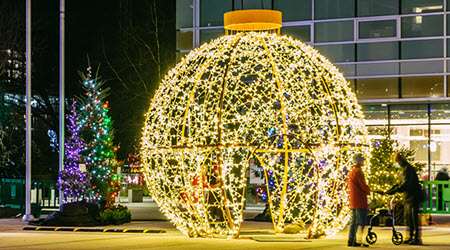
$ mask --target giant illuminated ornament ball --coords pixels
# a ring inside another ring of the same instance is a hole
[[[349,217],[346,178],[355,154],[359,152],[366,153],[367,132],[363,122],[363,116],[354,93],[340,72],[324,57],[314,49],[298,40],[277,34],[281,26],[281,13],[276,11],[251,10],[225,13],[225,28],[228,34],[203,45],[189,53],[164,78],[152,99],[143,130],[141,153],[146,181],[150,193],[162,211],[182,232],[191,237],[239,236],[245,206],[250,162],[255,163],[263,169],[267,191],[269,207],[275,232],[282,232],[287,223],[305,223],[310,238],[333,233],[345,226]]]

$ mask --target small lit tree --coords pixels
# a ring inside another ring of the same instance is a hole
[[[84,95],[81,99],[80,117],[81,135],[86,144],[86,148],[82,152],[91,180],[91,198],[105,203],[106,206],[110,205],[117,191],[114,187],[113,191],[111,187],[112,179],[112,171],[116,164],[115,153],[113,143],[113,138],[112,121],[109,112],[109,103],[105,99],[109,92],[109,88],[104,88],[104,81],[101,81],[97,75],[93,76],[89,67],[86,74],[81,74],[82,78],[82,84],[85,91]]]
[[[385,129],[380,131],[380,134],[384,137],[381,139],[372,140],[372,148],[370,162],[370,173],[368,176],[369,185],[372,191],[386,191],[393,187],[392,186],[401,182],[403,177],[402,173],[402,169],[396,166],[393,156],[396,153],[401,153],[415,169],[419,175],[423,168],[423,164],[414,161],[415,151],[399,144],[398,142],[391,137],[392,131]],[[387,207],[392,196],[382,195],[372,192],[371,195],[370,207],[373,209],[383,207]],[[397,193],[396,198],[399,200],[403,199],[401,195]]]
[[[82,162],[81,159],[81,152],[85,149],[85,145],[80,136],[80,127],[78,119],[77,106],[76,101],[73,101],[69,115],[67,117],[67,125],[69,136],[66,140],[65,145],[65,159],[64,170],[60,172],[59,179],[59,184],[64,196],[64,202],[75,202],[87,198],[87,193],[90,187],[90,185],[87,173],[82,172],[79,167]]]

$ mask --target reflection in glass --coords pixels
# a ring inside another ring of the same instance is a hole
[[[274,2],[274,9],[282,11],[283,15],[283,21],[292,21],[311,20],[312,14],[312,0],[273,0]]]
[[[282,33],[285,34],[286,34],[301,40],[304,42],[309,42],[310,40],[310,26],[308,25],[306,26],[286,26],[282,27]]]
[[[406,38],[411,37],[437,36],[442,36],[443,32],[443,15],[432,15],[430,16],[414,16],[402,17],[401,22],[402,22],[401,27],[402,30],[401,35]]]
[[[436,175],[437,171],[444,167],[450,170],[450,123],[445,125],[432,125],[431,128],[430,154],[431,154],[431,164],[432,180]]]
[[[176,36],[177,51],[178,50],[189,50],[193,48],[193,32],[191,31],[177,31]]]
[[[224,13],[232,10],[232,1],[214,0],[201,0],[200,3],[200,24],[202,27],[209,26],[219,26],[223,25],[223,15]]]
[[[387,0],[358,0],[357,9],[358,7],[358,16],[367,16],[388,15],[395,15],[399,13],[399,1]]]
[[[340,22],[329,22],[315,23],[315,42],[324,42],[345,41],[349,41],[353,40],[353,21],[342,21]]]
[[[428,125],[404,125],[402,126],[392,126],[392,139],[396,140],[400,145],[415,151],[415,161],[422,163],[426,166],[428,165]],[[425,167],[420,175],[426,174],[428,167]]]
[[[443,0],[401,0],[401,14],[422,13],[439,12],[443,11]]]
[[[365,117],[366,123],[367,126],[378,125],[387,125],[388,123],[388,110],[387,105],[383,104],[375,104],[371,105],[362,105],[362,109]]]
[[[401,79],[402,97],[438,97],[443,96],[444,92],[444,82],[442,76],[425,76],[423,77],[405,77]]]
[[[384,60],[393,60],[398,59],[399,51],[399,42],[382,42],[380,43],[361,43],[357,44],[357,53],[358,61]]]
[[[361,39],[374,38],[395,37],[396,35],[396,20],[379,20],[377,21],[369,21],[359,22],[359,38]]]
[[[399,96],[398,91],[398,78],[376,78],[372,79],[358,79],[356,83],[357,83],[357,97],[361,99],[375,99],[382,98],[380,99],[391,98],[396,98]]]
[[[176,29],[183,28],[193,27],[193,5],[192,0],[177,0],[176,3]]]
[[[443,57],[443,39],[437,39],[433,40],[428,40],[406,41],[401,41],[401,59],[408,59],[431,58],[438,58]]]
[[[207,42],[208,42],[213,39],[218,38],[218,37],[223,35],[224,34],[224,30],[222,29],[206,29],[204,30],[200,30],[200,42],[201,44]]]
[[[432,123],[449,123],[450,125],[450,104],[448,103],[440,103],[436,104],[432,104],[431,106],[431,110],[430,117]]]
[[[315,7],[314,5],[315,13],[315,19],[326,19],[337,18],[354,17],[355,0],[315,0]]]
[[[403,125],[414,124],[428,124],[428,116],[427,105],[419,104],[409,104],[407,105],[391,105],[390,108],[391,120],[391,124],[399,124]]]
[[[336,45],[323,45],[315,46],[315,48],[319,50],[323,55],[333,62],[349,62],[354,61],[355,57],[355,55],[354,44],[340,44]]]
[[[232,0],[230,1],[234,1],[235,7],[235,9],[271,9],[272,1],[270,0]]]

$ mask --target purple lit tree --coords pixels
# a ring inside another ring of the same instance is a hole
[[[67,117],[67,127],[69,135],[65,143],[65,157],[64,170],[60,172],[58,184],[63,192],[64,199],[64,203],[80,201],[88,198],[88,192],[90,188],[90,181],[87,174],[80,170],[81,156],[82,151],[85,149],[85,144],[80,137],[80,129],[79,120],[77,112],[77,104],[75,100],[72,103],[70,112]]]

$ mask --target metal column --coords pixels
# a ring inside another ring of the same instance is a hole
[[[64,169],[64,148],[65,114],[65,83],[64,79],[65,75],[65,68],[64,70],[65,62],[64,63],[65,55],[65,20],[65,0],[60,0],[60,10],[59,15],[60,21],[59,57],[59,165],[59,173]],[[62,209],[62,205],[64,197],[60,186],[59,191],[59,198],[60,210]]]
[[[26,139],[25,137],[26,145],[26,157],[25,190],[25,213],[22,219],[27,222],[34,219],[31,213],[31,142],[31,131],[32,127],[31,112],[32,112],[31,107],[32,98],[31,87],[31,0],[26,0]]]

